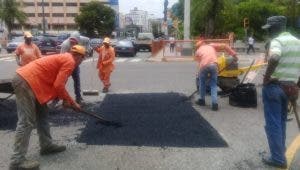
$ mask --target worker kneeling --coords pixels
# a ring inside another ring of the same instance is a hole
[[[11,158],[10,169],[38,169],[40,164],[36,161],[24,159],[28,149],[28,148],[31,131],[35,128],[37,128],[39,138],[40,150],[40,154],[43,155],[61,152],[67,149],[65,146],[58,145],[53,143],[50,133],[50,128],[47,119],[48,112],[47,103],[52,100],[57,98],[62,99],[65,107],[70,107],[77,111],[81,109],[79,104],[74,101],[66,90],[65,85],[69,77],[72,73],[75,67],[77,67],[83,61],[85,54],[85,48],[78,45],[72,47],[71,51],[66,53],[53,55],[41,58],[30,63],[16,70],[16,74],[13,79],[12,83],[16,97],[18,119],[13,154]]]

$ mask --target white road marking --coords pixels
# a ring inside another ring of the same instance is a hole
[[[129,59],[120,58],[118,59],[116,59],[115,62],[124,62]]]
[[[142,60],[143,59],[138,58],[130,60],[130,62],[138,62]]]

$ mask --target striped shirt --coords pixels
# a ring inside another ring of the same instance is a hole
[[[296,84],[300,75],[300,40],[299,40],[288,32],[283,32],[276,38],[272,40],[270,45],[269,54],[270,56],[274,55],[278,55],[280,57],[279,59],[279,63],[271,77],[283,81],[294,81]]]

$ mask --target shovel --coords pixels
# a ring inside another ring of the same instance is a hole
[[[78,112],[88,115],[97,119],[98,120],[96,124],[100,123],[106,126],[112,126],[118,128],[124,126],[119,122],[117,122],[104,119],[103,117],[98,114],[86,111],[81,109],[79,112],[78,110]]]

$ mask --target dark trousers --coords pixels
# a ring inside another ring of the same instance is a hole
[[[249,44],[247,51],[247,54],[249,54],[250,48],[253,52],[254,54],[255,52],[255,50],[253,45]]]
[[[81,99],[82,97],[81,98],[81,93],[80,78],[80,68],[78,65],[74,70],[72,74],[72,76],[74,84],[74,92],[76,96],[76,99]]]

